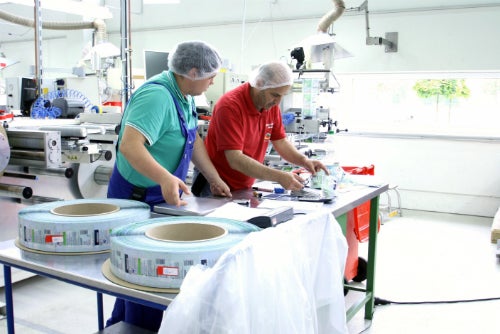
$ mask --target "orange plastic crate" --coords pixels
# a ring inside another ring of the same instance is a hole
[[[358,206],[358,207],[353,210],[354,216],[354,231],[357,237],[360,242],[366,242],[369,238],[369,231],[370,209],[370,200]],[[380,218],[378,221],[378,230],[380,230]]]
[[[354,228],[354,232],[359,242],[366,242],[369,238],[369,231],[370,209],[370,201],[368,201],[353,209]],[[342,166],[342,169],[347,173],[355,175],[374,175],[375,166],[373,164],[371,165],[362,167],[350,166]],[[378,229],[380,229],[380,218],[378,224]]]
[[[342,166],[342,169],[347,173],[355,175],[374,175],[375,167],[373,164],[371,165],[362,167],[352,166]]]

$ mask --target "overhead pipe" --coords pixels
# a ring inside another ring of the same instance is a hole
[[[92,22],[88,21],[89,22],[42,22],[42,29],[61,30],[71,30],[92,29],[96,29],[100,28],[100,20],[96,20]],[[2,10],[0,10],[0,19],[16,24],[34,28],[35,26],[35,21],[27,18],[16,16]]]
[[[320,19],[317,29],[318,32],[326,33],[331,24],[335,21],[346,11],[357,11],[359,12],[364,11],[365,16],[366,32],[366,45],[385,45],[385,52],[397,52],[398,32],[392,32],[386,33],[385,38],[381,37],[371,37],[370,34],[369,15],[368,4],[368,0],[363,1],[363,2],[360,6],[346,9],[345,4],[343,0],[333,0],[334,8]]]
[[[305,68],[302,67],[309,67],[311,58],[313,57],[311,48],[312,48],[318,45],[328,44],[332,44],[333,42],[330,35],[328,34],[328,30],[332,23],[338,19],[345,11],[345,4],[343,0],[332,0],[333,2],[334,8],[325,14],[318,23],[317,28],[317,34],[309,37],[302,42],[306,44],[305,50],[302,46],[294,48],[291,52],[291,58],[297,60],[296,67],[297,70]],[[330,59],[320,59],[324,62],[324,66],[328,72],[331,66]],[[326,50],[331,49],[328,47],[322,49],[321,53]],[[316,52],[316,58],[319,56]],[[324,57],[325,53],[321,56]],[[332,50],[329,51],[331,54]]]
[[[93,29],[95,32],[95,41],[96,43],[107,41],[107,30],[106,23],[101,19],[95,19],[94,21],[72,22],[65,22],[43,21],[42,19],[41,26],[42,29],[57,30],[74,30]],[[36,24],[35,20],[18,16],[13,15],[7,12],[0,10],[0,19],[16,24],[25,26],[35,28]]]
[[[331,24],[335,21],[344,13],[345,9],[345,4],[343,0],[333,0],[334,5],[334,9],[333,9],[324,15],[320,20],[318,24],[317,31],[320,32],[326,33]]]

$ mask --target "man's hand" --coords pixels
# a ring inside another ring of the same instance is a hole
[[[284,173],[280,176],[280,180],[278,181],[283,188],[287,190],[297,191],[303,189],[304,185],[304,180],[298,175],[294,173],[288,172],[282,172]]]
[[[328,174],[329,176],[329,172],[328,170],[324,164],[318,160],[314,160],[308,159],[303,166],[305,168],[312,174],[310,175],[315,175],[317,171],[323,170],[327,176]]]
[[[212,182],[210,182],[210,189],[213,195],[218,196],[228,197],[232,197],[229,186],[219,177],[218,179]]]

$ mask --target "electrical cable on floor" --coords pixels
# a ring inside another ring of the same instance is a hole
[[[403,305],[429,304],[457,303],[478,302],[487,301],[500,300],[500,297],[495,297],[475,299],[459,300],[430,301],[410,302],[404,302],[392,301],[376,297],[375,296],[374,301],[375,306],[382,305],[396,304]],[[371,328],[373,319],[369,323],[367,327],[366,327],[361,331],[356,334],[361,334],[366,332],[367,330]],[[374,314],[376,310],[375,308]]]
[[[383,305],[394,304],[405,305],[428,304],[433,304],[456,303],[479,302],[497,300],[500,300],[500,297],[483,298],[479,299],[454,300],[432,301],[409,302],[404,302],[392,301],[376,297],[375,296],[374,300],[374,304],[377,305]]]

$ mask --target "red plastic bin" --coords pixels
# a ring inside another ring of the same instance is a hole
[[[374,175],[375,171],[375,167],[372,163],[372,165],[362,167],[350,166],[342,166],[342,169],[347,173],[355,175]]]
[[[366,242],[369,237],[369,230],[370,208],[370,201],[368,201],[353,209],[354,229],[358,241],[362,242]],[[374,175],[375,171],[375,167],[372,163],[372,165],[360,167],[348,166],[342,166],[342,169],[347,173],[354,175]],[[378,229],[380,229],[380,218],[378,224]]]
[[[346,264],[344,274],[345,279],[349,281],[353,280],[359,282],[363,281],[366,277],[366,261],[358,256],[358,242],[366,242],[369,238],[370,203],[370,200],[349,211],[347,218],[347,225],[346,238],[348,245],[348,251]],[[355,175],[374,175],[375,168],[373,164],[365,167],[349,166],[342,166],[342,169],[347,173]],[[378,229],[380,229],[380,218],[378,224]]]

